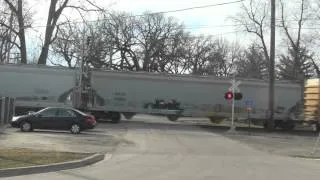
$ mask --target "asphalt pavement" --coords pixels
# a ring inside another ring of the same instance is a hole
[[[241,180],[247,180],[284,179],[297,180],[306,179],[310,180],[319,178],[320,167],[319,161],[294,158],[271,153],[260,150],[244,142],[228,137],[220,132],[209,131],[191,123],[179,122],[176,123],[167,121],[162,118],[147,116],[138,116],[131,121],[124,121],[119,124],[101,124],[94,130],[86,132],[82,135],[76,136],[67,133],[59,132],[55,133],[44,131],[32,133],[24,133],[23,136],[38,136],[45,137],[41,142],[48,140],[51,142],[60,143],[61,149],[71,150],[74,148],[80,148],[87,147],[82,150],[89,150],[91,145],[93,150],[99,150],[108,154],[106,159],[96,164],[86,167],[75,169],[56,172],[6,178],[3,180],[33,180],[37,179],[56,180],[103,180],[107,179],[154,180],[166,179],[181,180],[211,179],[228,180],[234,179]],[[21,138],[20,133],[10,130],[9,136],[15,134]],[[0,140],[2,143],[9,142],[7,137]],[[79,143],[80,142],[88,143],[87,145]],[[51,147],[45,143],[43,146]],[[71,145],[67,145],[68,140]],[[25,143],[26,146],[31,144]]]

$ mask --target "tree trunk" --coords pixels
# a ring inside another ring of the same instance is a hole
[[[42,48],[40,56],[38,62],[38,64],[42,64],[44,65],[46,64],[47,56],[48,58],[48,53],[49,43],[45,43],[45,44]]]
[[[51,43],[52,34],[54,30],[58,19],[62,11],[66,6],[68,2],[68,0],[63,1],[61,7],[56,10],[56,6],[58,2],[58,0],[51,0],[50,6],[49,9],[47,22],[46,27],[44,43],[42,48],[40,56],[38,62],[38,64],[42,64],[45,65],[47,60],[48,55],[49,47]]]
[[[18,0],[18,17],[19,31],[18,35],[20,40],[20,45],[21,61],[22,64],[26,64],[27,62],[27,53],[26,48],[25,31],[24,22],[23,11],[23,7],[22,0]]]
[[[50,43],[54,26],[51,26],[50,24],[46,27],[47,29],[46,30],[44,44],[42,48],[40,56],[38,62],[38,64],[42,64],[45,65],[47,60],[49,48]]]

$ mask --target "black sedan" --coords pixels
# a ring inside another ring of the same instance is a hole
[[[26,115],[20,116],[16,116],[12,118],[11,125],[13,127],[20,128],[24,132],[31,131],[34,129],[44,129],[65,130],[70,130],[74,134],[81,133],[79,132],[87,129],[91,129],[95,127],[96,123],[95,117],[72,108],[65,108],[49,107],[41,110],[37,112]]]

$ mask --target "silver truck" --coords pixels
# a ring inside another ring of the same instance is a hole
[[[180,117],[208,117],[213,122],[219,119],[231,116],[231,101],[225,99],[224,95],[228,90],[230,86],[230,79],[207,76],[179,75],[156,73],[116,71],[89,69],[81,76],[77,70],[60,67],[54,67],[31,65],[0,65],[0,96],[7,96],[15,98],[16,111],[17,114],[49,106],[65,106],[77,108],[91,113],[98,118],[110,119],[115,123],[119,122],[122,113],[128,120],[137,113],[146,114],[155,114],[167,116],[169,120],[175,121]],[[239,88],[243,96],[241,100],[235,102],[235,112],[237,118],[246,118],[249,109],[250,110],[251,118],[257,120],[265,120],[268,116],[268,82],[260,80],[248,79],[236,79],[241,81]],[[275,118],[278,123],[300,121],[296,113],[299,106],[301,106],[301,87],[300,85],[284,81],[277,81],[275,87]]]

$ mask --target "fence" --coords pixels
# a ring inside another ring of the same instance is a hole
[[[10,123],[11,120],[15,113],[15,100],[14,98],[6,97],[0,97],[0,126],[3,126],[9,123]]]

